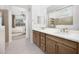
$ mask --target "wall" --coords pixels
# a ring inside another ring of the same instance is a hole
[[[3,25],[2,27],[2,11],[0,9],[0,54],[5,53],[5,30]]]
[[[75,5],[77,6],[72,6],[74,7],[73,12],[73,17],[74,15],[73,20],[74,18],[73,23],[74,21],[73,29],[78,30],[79,30],[79,5]]]
[[[40,6],[34,5],[36,6],[32,6],[32,19],[34,24],[37,24],[37,16],[40,16]]]
[[[32,14],[31,7],[30,4],[26,10],[26,39],[27,39],[32,43],[33,42],[32,39]]]
[[[4,11],[4,9],[2,10],[4,23],[5,29],[5,41],[8,42],[9,40],[9,31],[8,20],[8,10],[5,9]]]
[[[2,12],[0,10],[0,29],[1,31],[2,23]]]
[[[7,6],[3,5],[0,5],[0,9],[2,10],[6,10],[5,13],[5,20],[6,20],[6,16],[7,17],[7,21],[6,21],[3,21],[6,23],[6,27],[5,30],[7,34],[4,34],[9,36],[6,36],[9,43],[10,42],[12,41],[12,18],[11,14],[12,16],[11,10],[11,6],[5,5]]]
[[[36,24],[36,27],[38,24],[39,28],[41,26],[46,26],[47,20],[47,9],[48,5],[33,5],[32,8],[32,20],[33,24],[32,22],[34,28],[35,24]],[[37,16],[40,16],[40,24],[37,23]]]
[[[72,15],[73,15],[73,25],[57,25],[56,27],[58,28],[63,28],[66,27],[73,30],[79,30],[79,5],[76,5],[72,7]],[[60,8],[61,9],[62,7],[65,7],[60,5],[58,6],[58,8],[56,8],[55,7],[53,8],[53,6],[52,7],[53,9],[52,10],[47,10],[50,11],[50,13],[54,12],[56,10]],[[57,7],[57,6],[56,7]],[[66,7],[66,6],[65,6]],[[50,9],[50,8],[49,9]],[[65,11],[64,11],[65,12]],[[62,13],[62,12],[61,13]]]
[[[11,10],[8,10],[8,16],[9,14],[8,19],[8,20],[9,32],[9,42],[12,42],[12,15]]]

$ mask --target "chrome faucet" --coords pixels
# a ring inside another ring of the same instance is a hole
[[[68,33],[68,28],[62,28],[60,31],[60,32],[64,32]]]

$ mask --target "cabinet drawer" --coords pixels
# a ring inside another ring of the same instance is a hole
[[[41,44],[42,47],[45,47],[45,44]]]
[[[46,43],[52,43],[52,42],[51,38],[47,37],[46,38]]]
[[[64,44],[70,47],[77,49],[77,42],[75,42],[65,39],[62,40],[63,44]]]
[[[41,43],[45,43],[45,39],[43,38],[41,38]]]
[[[45,37],[41,37],[41,40],[45,41]]]
[[[40,47],[43,52],[45,52],[45,45],[41,45],[41,47]]]
[[[46,53],[50,54],[54,53],[55,54],[57,49],[56,46],[56,42],[50,38],[48,37],[46,37]]]
[[[45,37],[45,34],[43,33],[40,34],[42,35],[40,36]]]
[[[58,53],[61,54],[76,54],[77,52],[77,50],[75,49],[62,44],[58,43]]]
[[[58,40],[57,41],[58,38],[54,36],[50,35],[46,35],[46,39],[51,39],[52,42],[52,40],[57,42]]]
[[[56,37],[57,36],[46,35],[46,37],[50,38],[50,39],[55,41],[59,43],[61,43],[73,48],[77,49],[77,43],[73,41],[71,41],[67,39]]]
[[[45,42],[42,42],[40,43],[45,45]]]

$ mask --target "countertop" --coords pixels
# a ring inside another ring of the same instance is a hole
[[[63,38],[77,42],[79,42],[79,33],[73,33],[69,32],[67,33],[58,31],[60,30],[58,29],[54,29],[56,28],[50,29],[48,28],[44,29],[36,28],[31,29],[37,31],[44,33],[58,37]]]

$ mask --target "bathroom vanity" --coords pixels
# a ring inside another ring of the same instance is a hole
[[[57,5],[53,6],[51,6],[47,8],[47,13],[48,17],[46,27],[49,29],[43,29],[39,28],[42,26],[39,24],[40,25],[39,27],[36,23],[37,27],[35,27],[32,29],[33,33],[33,42],[44,52],[48,54],[78,54],[79,52],[79,31],[78,31],[77,35],[76,33],[70,33],[71,30],[79,30],[79,15],[78,10],[79,10],[79,6],[75,6],[69,5],[70,6],[64,5],[55,6]],[[51,27],[51,31],[50,29]],[[60,30],[57,30],[58,29]]]
[[[70,36],[70,33],[61,33],[57,32],[59,33],[55,32],[46,30],[41,30],[39,29],[35,30],[37,29],[33,29],[33,41],[44,53],[51,54],[78,54],[79,52],[79,34],[71,34]],[[48,32],[47,33],[47,31],[48,31]]]

